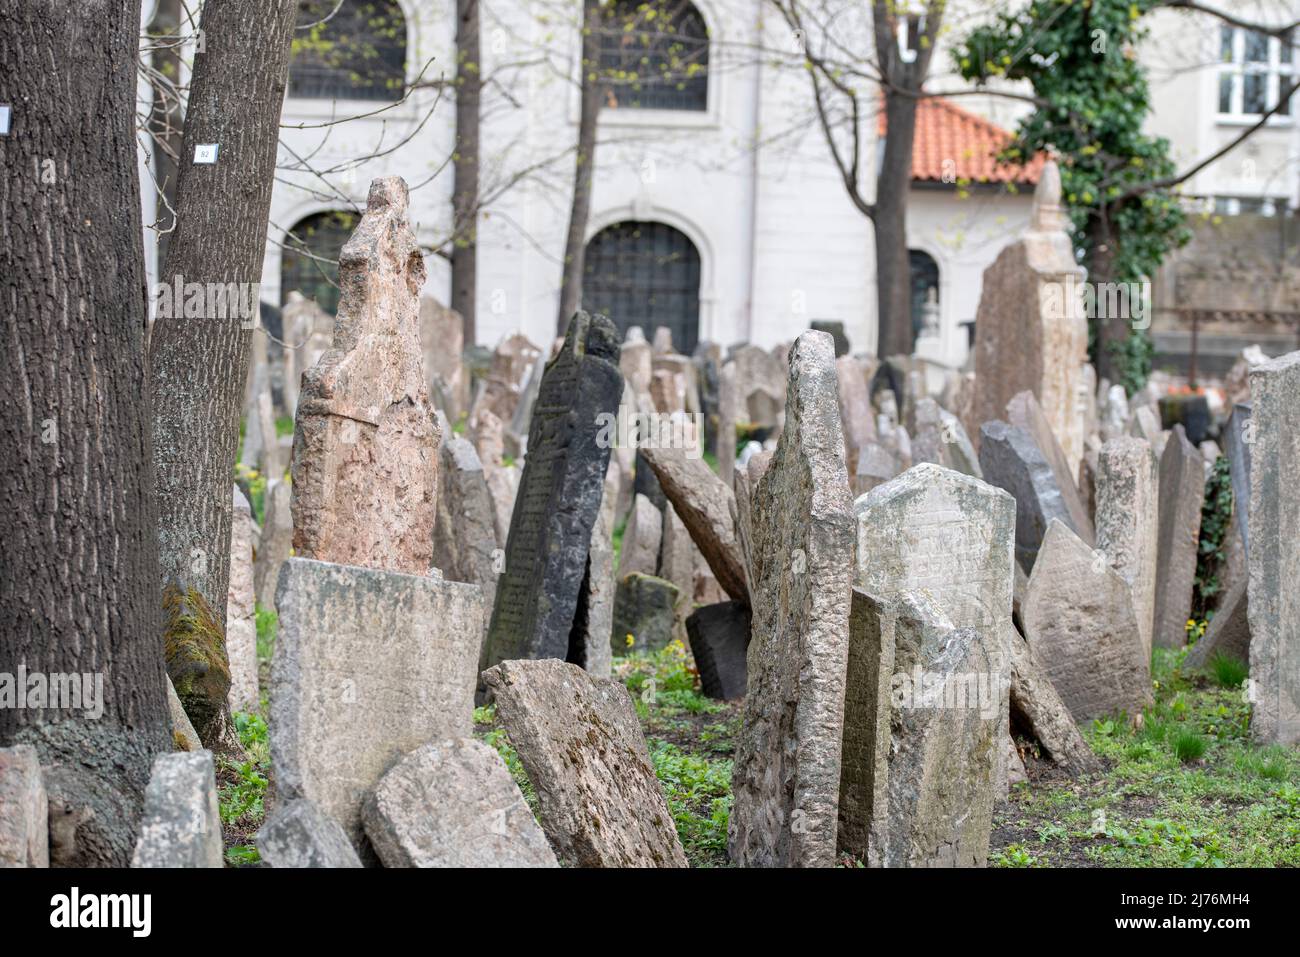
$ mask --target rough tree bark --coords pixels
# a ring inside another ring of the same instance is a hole
[[[569,321],[580,305],[585,258],[585,239],[590,213],[597,126],[603,93],[599,72],[599,36],[602,20],[601,0],[583,0],[583,34],[581,48],[581,105],[575,169],[575,179],[566,242],[559,311],[557,318],[557,335],[564,336]]]
[[[292,0],[206,0],[201,20],[205,51],[196,54],[187,109],[176,202],[178,217],[159,282],[200,283],[208,290],[240,283],[238,301],[252,310],[208,307],[198,319],[177,308],[155,317],[151,345],[161,580],[168,598],[164,636],[169,672],[205,746],[223,748],[234,742],[226,696],[229,679],[224,640],[231,525],[231,486],[253,325],[257,319],[258,297],[247,292],[260,282],[283,101],[297,3]],[[194,164],[198,144],[219,144],[216,164]]]
[[[1094,319],[1094,359],[1099,379],[1104,378],[1113,383],[1121,382],[1123,377],[1121,366],[1115,351],[1123,348],[1130,333],[1128,322],[1115,317],[1105,317],[1100,314],[1105,310],[1098,310],[1098,317]],[[1095,215],[1088,223],[1087,230],[1089,235],[1088,274],[1087,279],[1096,288],[1115,280],[1115,258],[1114,243],[1107,216],[1110,207],[1102,207],[1102,215]]]
[[[914,345],[910,273],[906,230],[907,202],[911,184],[916,111],[928,71],[945,4],[933,0],[926,5],[924,24],[910,63],[899,53],[897,5],[887,0],[877,0],[873,5],[874,40],[883,83],[886,132],[876,192],[873,218],[877,277],[878,327],[877,356],[911,355]]]
[[[153,757],[170,748],[165,679],[158,641],[160,619],[154,482],[144,344],[146,299],[134,115],[140,0],[5,0],[0,5],[0,102],[13,105],[12,130],[0,140],[0,299],[6,342],[0,354],[6,411],[0,430],[0,600],[0,673],[83,676],[81,708],[0,707],[0,744],[30,743],[39,750],[50,795],[52,864],[122,866],[129,864]]]
[[[454,233],[451,257],[451,306],[463,317],[464,339],[467,345],[476,342],[477,221],[479,192],[480,106],[482,67],[478,0],[457,0],[457,35],[458,70],[456,93],[456,150],[454,158],[454,186],[453,201]]]

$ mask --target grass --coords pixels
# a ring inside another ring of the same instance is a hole
[[[1249,669],[1247,664],[1235,658],[1228,656],[1221,652],[1216,652],[1210,659],[1208,663],[1209,671],[1219,686],[1225,688],[1240,688],[1247,679],[1249,674]]]
[[[1259,747],[1249,739],[1249,707],[1239,686],[1181,669],[1185,652],[1157,649],[1153,661],[1155,702],[1134,724],[1118,717],[1094,722],[1082,730],[1105,767],[1097,773],[1072,779],[1046,767],[1031,767],[1032,784],[1017,785],[1009,803],[996,809],[990,864],[1003,867],[1145,867],[1300,866],[1300,755],[1278,746]]]

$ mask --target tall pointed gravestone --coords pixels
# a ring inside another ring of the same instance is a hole
[[[1045,165],[1035,192],[1030,227],[1021,239],[1006,248],[985,272],[975,326],[975,395],[970,423],[974,428],[1000,417],[1015,394],[1027,390],[1035,395],[1074,475],[1084,452],[1083,415],[1078,399],[1084,373],[1088,335],[1082,284],[1085,272],[1078,266],[1068,232],[1068,218],[1061,204],[1060,174],[1054,161]]]
[[[430,740],[469,733],[484,613],[480,586],[444,580],[432,565],[441,431],[427,397],[420,342],[418,294],[426,273],[407,215],[407,187],[399,177],[373,182],[366,212],[340,257],[341,298],[333,346],[304,377],[296,424],[292,503],[296,554],[281,569],[276,599],[280,622],[271,680],[271,754],[280,799],[308,799],[341,825],[364,859],[374,858],[362,830],[361,809],[366,795],[396,761]]]
[[[588,635],[578,601],[585,595],[592,530],[600,510],[611,446],[601,438],[604,426],[617,412],[623,389],[617,333],[613,323],[604,316],[579,312],[572,319],[560,352],[547,364],[530,424],[527,455],[509,529],[504,571],[499,580],[488,638],[487,667],[512,659],[560,658],[585,667],[589,656],[608,654],[587,648]]]
[[[1253,435],[1250,471],[1248,613],[1251,634],[1249,656],[1253,693],[1251,732],[1256,742],[1294,745],[1300,741],[1300,569],[1300,494],[1295,478],[1300,471],[1300,368],[1300,352],[1295,352],[1256,366],[1250,373]]]
[[[835,858],[853,540],[853,517],[839,408],[833,339],[827,333],[807,332],[797,340],[791,352],[784,429],[769,466],[754,490],[750,511],[752,638],[748,650],[747,689],[733,772],[734,803],[727,837],[731,861],[742,866],[831,866]]]

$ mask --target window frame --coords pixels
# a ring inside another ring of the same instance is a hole
[[[291,56],[282,110],[284,115],[305,119],[336,119],[354,117],[363,122],[416,118],[423,109],[418,101],[435,96],[435,92],[411,89],[411,83],[419,77],[412,65],[420,60],[418,26],[414,14],[403,0],[389,0],[403,17],[405,34],[405,50],[402,74],[402,94],[394,99],[358,98],[350,96],[342,97],[304,97],[291,93],[293,60]]]
[[[1297,72],[1297,54],[1292,46],[1290,63],[1281,62],[1282,37],[1260,35],[1267,41],[1267,61],[1246,61],[1246,47],[1249,31],[1243,28],[1224,24],[1219,31],[1214,93],[1217,120],[1221,123],[1242,124],[1257,124],[1264,112],[1243,112],[1247,75],[1263,76],[1265,81],[1264,99],[1266,109],[1278,102],[1280,93],[1284,86],[1293,83]],[[1285,126],[1294,124],[1298,96],[1293,95],[1286,114],[1274,113],[1267,120],[1268,125]],[[1222,87],[1225,79],[1230,80],[1229,111],[1222,110]],[[1230,60],[1223,60],[1223,41],[1226,34],[1231,34]]]

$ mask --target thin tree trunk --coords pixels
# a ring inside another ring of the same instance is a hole
[[[468,346],[476,341],[477,220],[478,216],[480,133],[480,103],[482,70],[478,0],[457,0],[457,33],[458,69],[456,95],[456,150],[454,158],[454,193],[453,197],[454,239],[451,257],[451,306],[463,317],[465,342]]]
[[[557,319],[557,335],[564,335],[570,319],[580,305],[585,256],[585,239],[590,213],[597,127],[603,89],[599,76],[599,33],[601,22],[600,0],[584,0],[582,49],[581,108],[576,158],[575,179],[566,242],[559,311]]]
[[[0,428],[0,621],[0,672],[46,676],[83,675],[81,708],[38,706],[0,708],[0,745],[31,744],[40,752],[51,809],[52,864],[122,866],[129,864],[153,758],[170,747],[165,678],[157,640],[160,624],[155,498],[144,338],[146,310],[144,260],[134,117],[140,0],[5,0],[0,5],[0,102],[13,105],[12,130],[0,140],[0,285],[5,341],[0,357],[7,409]]]
[[[1106,317],[1103,309],[1098,309],[1094,322],[1094,358],[1099,378],[1105,378],[1113,384],[1123,383],[1123,371],[1116,355],[1116,350],[1122,350],[1129,334],[1129,327],[1127,322],[1117,317]],[[1089,246],[1087,279],[1094,289],[1115,280],[1115,253],[1112,236],[1104,214],[1093,217],[1088,223]]]
[[[912,176],[912,159],[917,100],[912,97],[885,92],[887,135],[878,181],[874,225],[878,291],[879,335],[877,354],[882,357],[911,354],[914,346],[913,323],[911,312],[911,289],[906,226],[907,202]]]
[[[155,80],[152,85],[154,100],[149,126],[154,142],[154,177],[158,194],[157,215],[161,228],[157,240],[158,264],[165,262],[170,238],[171,216],[169,210],[175,208],[178,167],[175,157],[181,156],[183,115],[177,87],[182,79],[181,45],[178,39],[181,33],[182,0],[160,0],[149,28],[150,36],[167,44],[153,52],[152,68],[170,83]],[[151,184],[142,184],[142,188],[149,189]]]
[[[292,0],[207,0],[201,17],[206,49],[196,55],[186,119],[177,192],[178,221],[160,277],[162,283],[200,284],[206,290],[238,283],[237,304],[205,309],[202,318],[185,317],[186,308],[159,309],[152,334],[152,386],[159,509],[159,546],[162,585],[177,587],[186,601],[172,604],[165,636],[169,671],[205,745],[223,747],[230,742],[230,718],[222,683],[229,685],[224,639],[230,548],[233,471],[253,326],[256,317],[281,114],[297,3]],[[216,164],[194,163],[197,145],[218,144]],[[198,631],[180,641],[182,626]],[[197,648],[198,661],[182,649]]]

